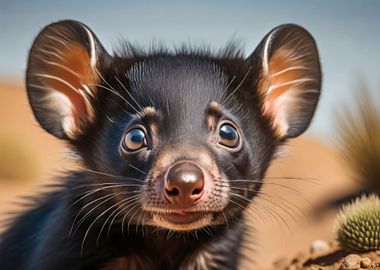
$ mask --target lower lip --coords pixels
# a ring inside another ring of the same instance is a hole
[[[201,214],[186,212],[181,212],[179,213],[163,214],[160,216],[171,223],[178,224],[189,224],[197,221],[201,219],[202,217],[202,215]]]

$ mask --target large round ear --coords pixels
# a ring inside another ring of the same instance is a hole
[[[263,113],[270,117],[274,129],[277,135],[282,138],[291,138],[300,135],[309,125],[314,113],[320,95],[321,85],[321,71],[318,52],[314,39],[306,30],[299,26],[290,24],[286,24],[278,27],[269,32],[252,55],[250,57],[248,61],[254,61],[256,65],[260,65],[258,68],[259,72],[258,91],[263,101]]]
[[[99,41],[88,27],[79,22],[66,20],[47,25],[39,34],[35,40],[30,51],[29,56],[26,78],[27,91],[30,103],[36,118],[42,127],[50,133],[60,138],[72,139],[81,134],[86,126],[94,120],[94,113],[93,102],[96,95],[96,84],[99,78],[99,73],[97,69],[108,56]]]

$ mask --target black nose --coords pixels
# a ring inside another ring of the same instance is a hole
[[[195,164],[191,162],[185,161],[177,164],[170,168],[166,176],[165,181],[165,196],[168,200],[171,203],[182,208],[186,208],[191,206],[202,197],[203,193],[204,185],[204,175],[201,169]]]

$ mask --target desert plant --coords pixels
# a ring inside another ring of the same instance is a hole
[[[346,160],[348,165],[352,170],[354,179],[362,185],[364,192],[372,191],[380,195],[380,112],[376,103],[369,93],[365,86],[361,86],[357,96],[357,107],[346,111],[340,115],[338,124],[341,150]]]
[[[380,198],[376,195],[373,194],[368,196],[364,195],[351,203],[344,206],[339,213],[335,224],[337,239],[342,247],[347,251],[360,253],[380,249]]]

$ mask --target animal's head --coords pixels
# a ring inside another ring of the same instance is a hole
[[[57,137],[68,141],[81,156],[86,168],[86,182],[77,183],[81,187],[78,198],[82,206],[82,214],[104,223],[142,224],[178,231],[189,231],[232,222],[237,218],[259,190],[266,170],[277,146],[288,139],[298,136],[308,127],[315,110],[320,93],[321,77],[319,58],[315,42],[307,30],[295,25],[282,25],[269,32],[251,55],[245,58],[230,46],[217,53],[185,49],[172,52],[160,49],[147,54],[127,44],[124,54],[110,56],[90,29],[82,23],[71,21],[61,21],[48,26],[39,34],[31,48],[27,73],[27,91],[35,116],[44,129]]]

